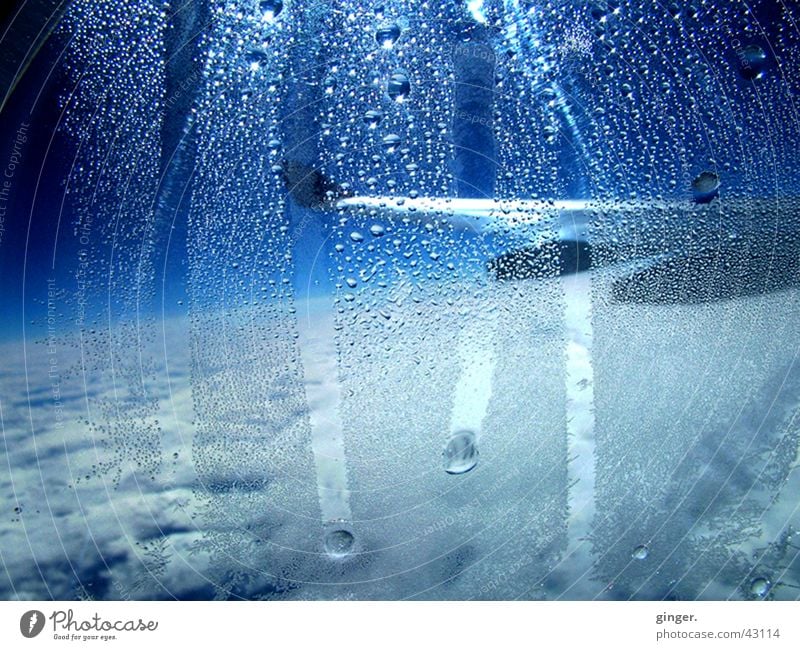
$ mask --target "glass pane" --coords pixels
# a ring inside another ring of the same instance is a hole
[[[785,3],[467,0],[416,2],[203,0],[174,6],[145,0],[33,0],[1,21],[0,248],[3,371],[0,377],[1,485],[9,511],[0,526],[0,597],[7,599],[797,599],[797,528],[798,259],[798,10]]]

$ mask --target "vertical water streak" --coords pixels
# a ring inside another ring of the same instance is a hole
[[[297,39],[303,54],[291,57],[286,85],[286,96],[281,117],[285,163],[295,170],[290,181],[293,198],[288,204],[287,211],[291,229],[291,251],[295,272],[293,281],[298,317],[298,339],[311,427],[311,436],[323,528],[347,526],[352,519],[347,481],[346,458],[340,410],[341,394],[337,363],[334,295],[336,290],[327,267],[331,248],[330,231],[324,223],[333,221],[334,214],[301,204],[324,200],[321,196],[297,196],[304,192],[318,192],[318,185],[311,181],[321,178],[320,161],[321,121],[324,104],[324,79],[331,65],[327,58],[329,51],[310,35],[336,32],[336,26],[325,22],[339,20],[326,3],[318,3],[314,8],[297,13]]]
[[[572,582],[559,596],[563,598],[578,598],[586,595],[573,592],[577,585],[586,583],[592,566],[591,547],[589,537],[595,512],[595,462],[593,365],[592,367],[591,277],[589,273],[567,275],[562,278],[565,300],[565,322],[567,333],[566,364],[567,424],[570,457],[569,472],[570,493],[569,497],[568,544],[564,565]]]

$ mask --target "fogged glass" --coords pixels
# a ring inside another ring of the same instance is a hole
[[[798,9],[781,3],[504,2],[203,1],[174,6],[142,0],[114,3],[74,0],[57,16],[42,1],[12,19],[5,39],[30,42],[4,70],[5,185],[0,185],[0,263],[3,269],[2,484],[8,510],[0,531],[0,595],[7,599],[796,599],[798,592],[798,371],[798,85]]]

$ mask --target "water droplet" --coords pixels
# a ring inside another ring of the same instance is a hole
[[[257,71],[267,63],[269,58],[266,52],[262,50],[255,49],[250,51],[245,55],[245,59],[251,71]]]
[[[334,94],[336,90],[338,83],[335,77],[331,76],[327,76],[323,83],[324,93],[329,96]]]
[[[389,79],[387,87],[387,92],[390,98],[397,102],[403,102],[408,96],[410,92],[410,82],[408,77],[405,73],[399,72],[395,72]]]
[[[283,9],[283,0],[262,0],[259,4],[263,20],[267,22],[271,22],[280,14]]]
[[[595,5],[591,9],[591,15],[593,19],[599,22],[605,22],[606,18],[606,11],[605,7]]]
[[[349,531],[342,529],[338,529],[329,532],[325,538],[325,549],[330,558],[343,558],[351,553],[354,543],[354,537]]]
[[[363,119],[370,129],[374,129],[378,126],[381,121],[383,117],[383,112],[376,110],[368,110],[364,115]]]
[[[400,27],[395,22],[389,22],[381,25],[376,29],[375,39],[379,45],[387,49],[391,49],[398,39],[401,33]]]
[[[478,452],[476,444],[476,437],[474,433],[470,431],[460,431],[451,436],[447,444],[443,453],[445,471],[450,474],[462,474],[471,470],[477,465],[478,459]]]
[[[763,598],[767,595],[771,587],[770,581],[762,577],[760,577],[753,580],[750,585],[750,590],[751,594],[757,597]]]
[[[740,66],[740,73],[742,77],[748,80],[753,80],[761,76],[767,64],[767,56],[763,48],[755,44],[750,44],[738,51]]]
[[[362,242],[364,239],[363,235],[358,231],[354,231],[350,233],[350,239],[354,242]]]
[[[550,87],[545,87],[541,92],[541,97],[545,102],[549,102],[553,101],[557,98],[557,94],[554,88]]]
[[[382,142],[388,153],[394,153],[397,149],[401,142],[401,138],[397,135],[393,134],[389,134],[383,138]]]
[[[385,228],[379,224],[375,224],[370,227],[370,233],[375,237],[382,237],[385,233]]]
[[[649,555],[649,548],[645,545],[638,545],[634,550],[632,554],[632,558],[639,560],[645,560]]]
[[[715,172],[709,171],[702,171],[692,182],[692,189],[695,201],[699,203],[704,203],[708,202],[715,197],[720,186],[720,178]]]
[[[357,280],[354,278],[350,277],[345,280],[346,283],[348,287],[353,288],[357,287]]]

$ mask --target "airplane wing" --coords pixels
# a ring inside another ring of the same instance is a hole
[[[434,218],[447,221],[457,228],[479,232],[495,229],[537,226],[551,229],[558,224],[560,239],[585,239],[584,231],[591,214],[615,214],[621,217],[640,215],[647,211],[677,208],[683,204],[677,201],[645,201],[628,200],[624,201],[583,199],[565,200],[519,200],[430,197],[353,196],[341,199],[336,204],[339,208],[354,209],[380,210],[423,221]]]
[[[414,197],[372,197],[354,196],[337,201],[338,208],[387,212],[418,221],[438,220],[450,223],[453,227],[482,233],[493,230],[518,229],[531,235],[530,246],[515,247],[487,260],[487,270],[497,279],[534,279],[582,272],[594,268],[619,265],[619,275],[612,284],[612,301],[631,303],[682,304],[720,300],[775,291],[800,285],[800,202],[790,198],[719,201],[711,204],[697,204],[689,200],[511,200]],[[545,263],[555,258],[558,264]]]

